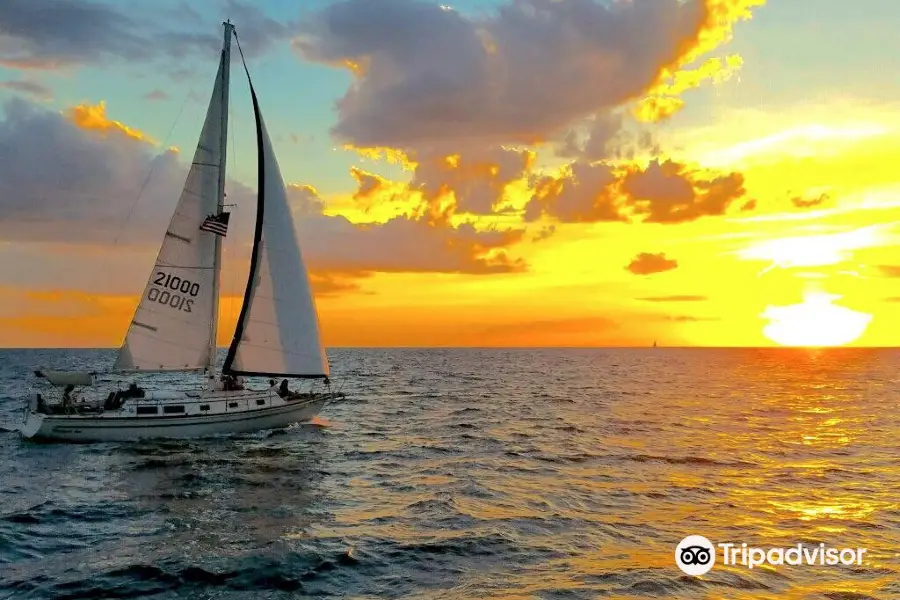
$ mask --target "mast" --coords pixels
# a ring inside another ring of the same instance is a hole
[[[220,156],[218,171],[217,215],[224,210],[226,171],[227,141],[229,106],[229,87],[230,53],[231,37],[234,27],[229,20],[224,23],[224,40],[222,53],[221,112],[220,138],[219,142]],[[217,348],[216,338],[217,334],[219,310],[219,294],[222,247],[222,236],[215,236],[214,268],[212,293],[213,299],[213,307],[210,325],[210,341],[208,361],[206,371],[210,379],[215,378],[215,367]]]

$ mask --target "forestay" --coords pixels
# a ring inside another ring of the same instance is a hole
[[[216,305],[214,283],[216,234],[199,230],[205,218],[218,210],[218,180],[221,161],[221,142],[223,115],[223,71],[228,67],[222,59],[220,63],[203,129],[183,191],[166,233],[155,264],[116,361],[115,369],[119,371],[151,371],[203,369],[207,364],[212,333],[210,325]]]

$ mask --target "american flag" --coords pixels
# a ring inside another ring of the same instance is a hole
[[[230,213],[226,212],[223,212],[217,215],[211,215],[206,218],[200,226],[200,230],[207,231],[222,236],[226,236]]]

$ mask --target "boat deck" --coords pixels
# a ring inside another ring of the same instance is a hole
[[[176,416],[199,416],[245,412],[288,405],[301,401],[336,397],[334,393],[294,393],[282,399],[276,387],[261,390],[243,389],[239,390],[199,391],[160,391],[148,392],[142,397],[125,399],[123,404],[117,408],[104,408],[103,403],[98,400],[87,400],[77,401],[67,407],[63,407],[61,403],[45,404],[41,408],[35,407],[39,413],[55,417],[82,419],[160,418]]]

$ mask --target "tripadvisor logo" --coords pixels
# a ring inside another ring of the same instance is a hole
[[[697,535],[690,535],[682,540],[675,549],[675,559],[678,566],[684,573],[694,576],[702,575],[710,571],[716,562],[716,546],[721,550],[722,565],[741,565],[750,569],[766,564],[774,566],[785,565],[818,565],[822,566],[851,565],[862,565],[866,548],[840,548],[830,547],[823,543],[811,546],[800,543],[787,548],[772,548],[766,549],[749,546],[745,543],[721,543],[714,545],[705,537]]]
[[[675,553],[676,563],[681,570],[688,575],[697,576],[707,573],[715,564],[715,550],[712,543],[705,537],[698,535],[690,535],[682,540],[676,548]]]

